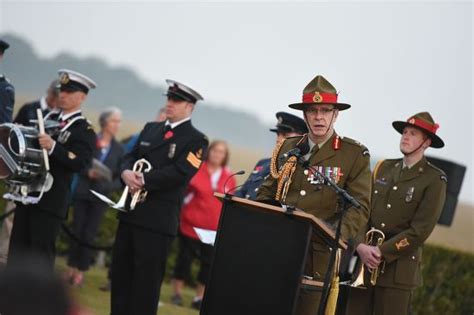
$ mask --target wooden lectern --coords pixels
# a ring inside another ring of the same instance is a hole
[[[215,245],[215,254],[201,309],[200,315],[290,315],[294,313],[299,290],[303,285],[321,289],[324,283],[303,278],[303,272],[309,245],[316,240],[322,240],[332,248],[336,233],[321,220],[308,213],[298,210],[288,213],[283,208],[223,194],[215,194],[223,203]],[[339,241],[339,248],[346,248],[345,242]]]

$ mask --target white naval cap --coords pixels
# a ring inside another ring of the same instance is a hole
[[[85,75],[78,72],[67,69],[58,69],[59,79],[59,88],[61,91],[72,92],[81,91],[87,94],[89,90],[96,88],[97,84],[90,78]]]
[[[168,90],[165,95],[169,97],[176,97],[183,100],[193,103],[196,103],[197,101],[204,100],[202,96],[192,88],[174,80],[168,79],[166,79],[166,83],[167,83],[169,87]]]

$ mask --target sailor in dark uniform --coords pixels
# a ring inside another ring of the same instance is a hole
[[[62,111],[56,116],[59,121],[60,129],[57,133],[51,136],[47,134],[39,134],[39,145],[49,153],[50,173],[54,179],[51,189],[45,193],[37,204],[24,205],[19,203],[16,209],[10,244],[8,265],[18,263],[24,253],[35,253],[44,257],[53,269],[55,256],[55,242],[59,232],[62,221],[66,218],[67,210],[67,203],[70,192],[70,187],[73,173],[79,172],[91,163],[96,136],[90,124],[81,114],[81,105],[86,99],[89,89],[97,87],[94,81],[82,74],[68,70],[60,70],[60,93],[59,107]]]
[[[179,212],[187,185],[192,177],[198,170],[208,145],[208,138],[191,125],[191,116],[197,101],[204,99],[197,92],[185,85],[171,80],[167,80],[168,85],[166,111],[167,120],[163,122],[151,122],[146,124],[131,152],[126,155],[122,179],[129,188],[132,194],[139,190],[148,191],[145,200],[137,204],[134,210],[127,212],[119,212],[119,221],[113,253],[112,266],[111,315],[147,315],[156,314],[166,263],[166,259],[172,241],[178,232]],[[140,159],[146,159],[153,168],[148,172],[142,173],[132,171],[133,164]]]
[[[302,118],[285,112],[279,112],[275,115],[278,121],[276,127],[269,130],[277,134],[276,142],[277,144],[288,137],[297,136],[307,133],[308,131],[306,124]],[[270,173],[270,158],[264,158],[257,162],[251,174],[246,181],[238,191],[236,191],[235,196],[253,200],[255,200],[259,187]]]
[[[36,125],[32,121],[37,121],[37,110],[39,107],[42,111],[44,117],[45,116],[52,111],[56,109],[59,99],[59,91],[58,87],[59,81],[57,80],[53,80],[47,90],[46,95],[42,97],[38,100],[28,103],[24,104],[19,110],[14,120],[15,123],[20,124],[25,126]]]
[[[15,91],[13,86],[7,78],[2,74],[0,74],[0,124],[10,122],[12,121],[12,117],[14,104],[15,100]],[[8,43],[0,39],[0,62],[2,61],[4,54],[5,50],[7,50],[10,46]]]

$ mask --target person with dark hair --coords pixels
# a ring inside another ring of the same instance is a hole
[[[35,204],[17,204],[10,243],[7,267],[12,266],[20,262],[21,254],[34,252],[43,256],[48,260],[51,270],[53,270],[56,251],[56,239],[59,233],[62,222],[67,216],[69,194],[73,174],[80,171],[91,163],[96,136],[94,131],[88,120],[82,115],[81,106],[87,97],[89,90],[96,87],[95,82],[85,75],[71,70],[62,69],[58,71],[60,78],[60,94],[58,107],[62,110],[54,116],[59,121],[60,129],[57,133],[51,136],[45,133],[39,133],[38,140],[40,147],[48,153],[50,165],[50,173],[54,180],[52,186],[49,191],[45,192],[40,201]]]
[[[14,105],[15,101],[15,90],[13,86],[7,78],[2,74],[0,74],[0,124],[12,122],[12,118]],[[10,46],[6,41],[0,39],[0,61],[1,63],[5,52]]]
[[[393,121],[392,126],[401,135],[399,148],[404,158],[380,160],[374,169],[372,179],[372,197],[370,217],[367,230],[363,230],[355,242],[357,252],[365,266],[365,283],[368,284],[359,306],[366,308],[355,310],[350,314],[401,315],[409,314],[410,302],[413,290],[422,284],[421,264],[423,244],[432,232],[441,214],[445,200],[447,179],[446,174],[426,159],[425,152],[428,148],[442,148],[444,143],[437,133],[439,126],[428,112],[421,112],[410,117],[405,121]],[[372,244],[365,244],[365,233],[371,229],[380,230],[386,237],[380,245]],[[369,282],[369,269],[379,274],[374,284]]]
[[[191,124],[192,113],[198,101],[203,99],[200,94],[188,86],[173,80],[166,80],[169,86],[167,93],[166,114],[167,118],[165,122],[150,122],[145,125],[134,147],[125,157],[121,176],[131,195],[147,193],[145,198],[129,211],[132,198],[128,197],[125,205],[126,211],[121,211],[118,216],[119,222],[113,252],[111,274],[111,315],[123,315],[156,314],[167,258],[171,243],[177,233],[179,221],[179,212],[188,183],[201,166],[202,157],[208,146],[208,138]],[[143,159],[152,166],[148,172],[133,171],[134,164]]]
[[[37,120],[37,110],[39,107],[42,111],[44,117],[51,111],[57,108],[59,97],[59,88],[58,90],[59,80],[53,80],[47,90],[46,95],[40,98],[39,100],[24,104],[19,110],[13,122],[26,126],[35,126],[30,122],[33,120]]]
[[[28,314],[43,315],[71,315],[72,302],[68,293],[59,276],[50,273],[49,262],[41,256],[31,255],[21,255],[21,259],[16,264],[11,266],[7,269],[0,269],[0,314],[5,315],[24,315]]]
[[[215,192],[223,193],[231,190],[235,187],[236,183],[231,171],[227,166],[229,158],[229,151],[227,143],[217,139],[210,144],[206,158],[199,170],[193,178],[188,186],[184,200],[184,205],[181,210],[179,236],[178,235],[179,246],[179,250],[175,267],[173,280],[174,294],[172,298],[172,303],[178,305],[182,305],[182,290],[184,286],[184,281],[189,278],[192,262],[195,257],[200,261],[200,270],[198,276],[198,282],[196,294],[192,303],[193,308],[199,309],[201,304],[205,288],[209,273],[214,250],[212,245],[206,244],[201,242],[194,228],[216,231],[221,211],[221,202],[213,196]]]
[[[121,189],[120,173],[123,155],[123,147],[116,141],[115,137],[119,129],[121,121],[121,111],[117,108],[112,107],[105,110],[99,115],[99,123],[102,130],[97,135],[97,139],[93,162],[90,168],[85,169],[80,173],[77,187],[73,196],[73,213],[72,230],[73,234],[83,242],[88,244],[92,244],[96,236],[100,224],[108,206],[96,198],[91,194],[90,189],[105,195],[109,195],[114,191]],[[66,277],[72,285],[78,286],[82,284],[84,272],[88,270],[93,259],[93,255],[94,251],[72,240],[68,258],[68,264],[69,268],[66,273]]]
[[[289,137],[299,136],[307,133],[308,131],[305,121],[301,118],[292,114],[284,112],[276,112],[277,123],[276,126],[269,131],[276,133],[276,143],[277,145]],[[235,192],[235,196],[252,200],[255,200],[260,186],[268,175],[270,174],[270,158],[264,158],[257,162],[252,172],[240,189]]]

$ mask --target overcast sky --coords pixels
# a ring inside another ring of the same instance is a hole
[[[0,1],[0,32],[11,32],[29,39],[42,57],[51,57],[64,51],[83,57],[101,57],[113,65],[125,65],[133,68],[145,79],[155,84],[164,84],[164,78],[173,78],[196,88],[206,99],[224,103],[231,107],[255,113],[265,122],[274,123],[274,112],[288,109],[286,105],[300,100],[303,87],[317,74],[322,74],[333,83],[340,92],[340,100],[352,104],[353,108],[341,114],[336,128],[339,133],[359,140],[368,146],[374,157],[398,157],[399,136],[391,127],[391,122],[421,111],[429,110],[440,125],[439,134],[447,143],[444,149],[427,151],[433,155],[449,159],[468,166],[468,174],[460,199],[473,201],[473,140],[472,54],[473,32],[472,27],[473,5],[469,2],[401,2],[397,3],[355,2],[262,2],[258,3],[202,2],[104,2],[98,3],[86,2]]]

